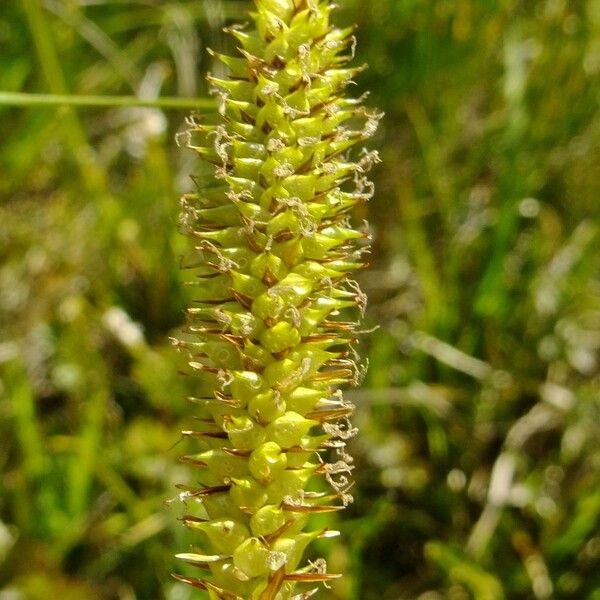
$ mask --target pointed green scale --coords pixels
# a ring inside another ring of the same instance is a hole
[[[317,183],[317,179],[313,174],[303,175],[294,174],[288,177],[281,184],[282,188],[288,193],[289,197],[298,197],[302,202],[307,202],[314,197]]]
[[[324,77],[335,91],[336,90],[347,85],[356,75],[365,70],[365,66],[345,69],[330,69],[324,72]]]
[[[200,209],[196,213],[200,221],[218,226],[237,226],[241,225],[241,221],[239,212],[234,204],[227,204],[227,205],[206,209]]]
[[[274,361],[274,357],[270,353],[257,343],[247,341],[245,343],[243,353],[246,361],[252,361],[253,366],[259,370],[263,370]]]
[[[301,242],[302,238],[299,236],[283,242],[273,244],[273,251],[279,255],[289,268],[292,268],[301,262],[303,256],[303,252]]]
[[[215,52],[209,48],[207,53],[216,58],[229,69],[230,76],[237,78],[247,78],[249,73],[249,68],[248,61],[243,58],[237,58]]]
[[[285,401],[281,396],[272,389],[268,389],[255,395],[248,403],[248,412],[254,420],[266,425],[281,416],[285,414],[287,409]],[[265,368],[265,372],[276,363],[273,362]],[[270,377],[266,380],[270,382]]]
[[[318,402],[323,396],[323,392],[319,390],[315,390],[307,387],[296,387],[286,398],[287,407],[290,411],[294,411],[301,415],[305,414],[313,410]]]
[[[329,251],[343,243],[346,240],[340,240],[323,233],[316,233],[314,236],[302,239],[302,248],[305,257],[314,260],[322,260],[327,257]]]
[[[225,429],[225,425],[231,418],[240,417],[246,414],[244,408],[239,408],[230,406],[218,401],[205,401],[203,403],[206,413],[210,415],[216,424],[223,430]]]
[[[204,346],[203,350],[207,357],[211,359],[212,363],[217,367],[225,369],[237,369],[241,368],[241,362],[239,352],[229,343],[217,341],[209,341]]]
[[[313,261],[305,261],[296,267],[292,273],[299,275],[307,280],[318,282],[330,278],[335,278],[339,273],[333,269],[329,268],[324,264]]]
[[[321,167],[316,169],[320,175],[314,190],[318,193],[327,192],[335,187],[336,183],[339,183],[341,177],[343,182],[349,179],[358,168],[354,165],[348,164],[343,168],[335,162],[327,163],[327,167]]]
[[[305,468],[313,463],[311,459],[317,456],[313,449],[306,450],[302,450],[298,448],[294,448],[288,452],[288,469],[292,470]]]
[[[251,451],[266,441],[267,433],[264,428],[248,416],[244,415],[236,418],[232,418],[224,427],[234,448],[244,451]]]
[[[265,380],[269,386],[280,389],[281,387],[285,387],[286,381],[295,379],[300,367],[300,361],[287,357],[286,358],[273,362],[265,369],[263,373]]]
[[[247,539],[238,546],[235,551],[233,556],[234,564],[246,577],[251,578],[268,575],[270,571],[269,560],[271,552],[267,546],[262,541],[255,537]]]
[[[255,131],[263,133],[263,136],[274,130],[285,132],[289,127],[286,123],[284,110],[280,103],[271,95],[264,101],[264,105],[257,111],[256,116]]]
[[[294,8],[295,8],[293,0],[259,0],[258,6],[273,14],[285,22],[289,22],[294,14]]]
[[[298,48],[300,45],[322,37],[326,34],[329,28],[329,18],[331,7],[327,4],[321,4],[318,11],[313,12],[310,8],[299,12],[292,20],[289,38],[291,46]]]
[[[250,472],[255,479],[263,484],[267,484],[276,479],[287,468],[287,456],[276,442],[272,441],[268,441],[257,447],[251,454],[249,458],[248,465]]]
[[[290,87],[294,87],[302,81],[303,71],[298,61],[299,60],[293,60],[288,61],[286,67],[277,73],[272,79],[284,89],[289,90]]]
[[[270,290],[262,294],[255,299],[252,304],[251,309],[253,315],[264,320],[280,317],[286,308],[286,304],[284,298],[280,295],[271,292],[272,288]]]
[[[331,86],[329,86],[327,82],[323,84],[315,84],[306,90],[306,99],[309,109],[324,104],[331,99],[333,91]]]
[[[299,328],[300,336],[305,337],[315,333],[321,324],[331,313],[333,309],[330,307],[324,307],[318,308],[308,307],[303,310],[301,322]]]
[[[284,471],[280,476],[272,481],[266,488],[267,502],[278,505],[282,503],[286,498],[290,497],[295,500],[300,500],[308,482],[314,474],[317,468],[316,464],[306,468],[304,468]]]
[[[194,149],[201,158],[209,163],[218,164],[221,162],[220,158],[216,151],[214,147],[210,146],[194,146],[190,144],[190,147]]]
[[[305,204],[308,212],[315,223],[319,224],[326,216],[334,216],[330,214],[330,207],[325,204],[321,204],[313,202]]]
[[[271,156],[272,158],[281,164],[288,164],[295,170],[302,164],[304,157],[302,150],[296,147],[285,147],[280,149],[272,151]]]
[[[272,63],[278,59],[288,60],[293,54],[293,49],[291,49],[286,36],[280,36],[273,37],[273,39],[266,47],[264,51],[264,57],[267,63]]]
[[[247,509],[257,509],[265,505],[268,499],[267,488],[261,484],[252,477],[238,479],[234,478],[231,479],[231,487],[229,491],[229,495],[230,499],[237,507]]]
[[[274,354],[295,347],[300,341],[301,337],[299,331],[289,323],[285,321],[280,321],[272,327],[263,331],[259,339],[263,347],[270,352]]]
[[[214,582],[218,588],[228,590],[231,600],[240,600],[251,596],[253,586],[251,580],[247,581],[241,581],[233,563],[233,559],[209,564],[210,570],[214,578]],[[208,594],[208,600],[223,600],[223,595],[219,592],[209,589]]]
[[[252,55],[259,56],[263,54],[266,45],[264,39],[257,35],[256,32],[245,32],[238,28],[232,27],[227,30],[227,31],[236,38],[246,52]]]
[[[279,84],[266,77],[262,73],[260,73],[254,86],[255,103],[259,99],[265,101],[275,94],[279,93]]]
[[[270,215],[259,205],[251,201],[243,201],[239,199],[232,199],[231,201],[236,207],[242,217],[247,220],[256,222],[259,221],[265,221]]]
[[[249,537],[249,532],[246,526],[233,520],[225,519],[219,519],[211,521],[199,523],[195,522],[188,523],[188,527],[202,531],[208,538],[214,547],[222,554],[231,556],[235,550],[243,541]]]
[[[278,281],[284,279],[288,273],[288,269],[283,260],[271,252],[264,252],[257,256],[252,262],[250,266],[250,271],[253,276],[262,280],[267,277],[272,277]]]
[[[321,136],[329,132],[325,130],[326,119],[324,114],[318,114],[309,116],[302,117],[295,119],[292,125],[293,130],[298,140],[307,139],[314,139],[321,140]]]
[[[210,231],[195,231],[194,233],[197,238],[215,243],[222,247],[235,247],[239,246],[241,236],[239,227],[229,227],[222,229],[217,229]]]
[[[245,312],[230,315],[230,325],[231,333],[237,336],[241,336],[252,339],[260,334],[264,328],[264,324],[251,313]]]
[[[264,159],[266,155],[266,149],[264,144],[239,140],[235,139],[231,143],[236,157],[241,158],[245,158]]]
[[[332,157],[338,156],[350,148],[356,143],[356,139],[361,136],[360,132],[347,131],[348,139],[338,141],[334,141],[330,142],[324,154],[323,162],[324,160],[330,161]]]
[[[261,137],[258,132],[255,128],[254,124],[235,120],[231,120],[229,127],[231,133],[237,136],[246,141],[256,143],[260,141]]]
[[[227,80],[216,78],[211,76],[207,79],[210,83],[223,90],[232,96],[238,101],[252,103],[253,99],[254,87],[252,83],[248,81],[238,80]]]
[[[278,297],[282,299],[286,306],[297,306],[303,302],[311,293],[315,285],[314,281],[298,273],[292,272],[270,289],[269,295]]]
[[[274,505],[266,505],[255,512],[250,521],[250,525],[252,532],[255,536],[267,536],[274,533],[284,525],[286,521],[286,517],[284,511],[280,508]]]
[[[249,194],[254,197],[255,197],[259,190],[259,184],[254,180],[232,175],[226,175],[225,180],[234,194]]]
[[[235,271],[231,271],[231,288],[237,292],[253,299],[259,296],[266,291],[267,288],[264,283],[258,279],[249,275]]]
[[[233,477],[244,477],[248,472],[248,466],[245,460],[237,456],[233,456],[222,450],[209,450],[196,455],[196,458],[206,464],[211,473],[218,476],[221,481]]]
[[[294,571],[298,566],[303,556],[307,546],[313,541],[319,537],[320,532],[313,532],[309,533],[299,534],[294,537],[281,537],[276,540],[273,545],[273,550],[281,553],[285,555],[285,570],[289,573]]]
[[[236,157],[234,160],[234,172],[236,176],[245,179],[256,179],[260,173],[263,163],[262,159],[250,158],[240,158]]]
[[[290,94],[286,96],[286,103],[301,114],[309,115],[311,107],[318,102],[311,103],[312,95],[309,89],[303,87],[294,91]]]
[[[267,226],[267,231],[269,235],[275,236],[284,231],[289,231],[292,235],[297,236],[300,232],[302,224],[297,214],[295,214],[293,210],[288,210],[271,218]]]
[[[343,261],[339,260],[327,262],[327,266],[332,269],[333,269],[339,273],[350,273],[357,270],[364,268],[364,263],[360,262]]]
[[[226,203],[228,188],[219,186],[205,189],[198,193],[190,193],[183,196],[182,201],[191,201],[196,202],[205,207],[209,207]]]
[[[277,156],[272,155],[264,161],[260,169],[260,175],[265,178],[269,185],[274,185],[279,179],[287,177],[294,172],[293,167],[290,163],[283,159],[276,158]]]
[[[233,371],[231,374],[231,382],[229,386],[229,389],[233,397],[245,405],[264,387],[264,380],[262,376],[252,371]]]
[[[227,492],[207,496],[203,498],[202,503],[211,520],[214,519],[222,520],[229,519],[242,523],[246,517],[241,509],[239,504],[233,500]],[[268,501],[268,492],[266,495],[266,501]]]
[[[272,422],[267,426],[266,431],[269,438],[283,448],[290,448],[299,445],[302,439],[312,427],[318,424],[316,421],[304,418],[301,414],[288,410],[285,414]]]
[[[227,277],[220,275],[207,281],[204,281],[198,290],[195,295],[198,302],[209,301],[213,301],[217,300],[223,302],[232,296],[229,290],[230,283]]]
[[[338,108],[324,120],[324,133],[328,134],[332,133],[340,126],[352,119],[356,119],[357,117],[356,111],[354,106],[348,109],[344,107],[344,103],[339,99],[333,104]]]

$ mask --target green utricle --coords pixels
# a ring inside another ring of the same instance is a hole
[[[364,295],[350,275],[362,266],[369,235],[353,226],[349,213],[372,196],[372,186],[365,175],[378,156],[364,151],[352,159],[350,147],[372,135],[379,116],[345,94],[348,85],[361,68],[348,68],[354,49],[353,29],[337,29],[330,24],[331,4],[314,0],[255,0],[254,29],[229,28],[238,45],[237,58],[214,54],[229,69],[229,78],[208,77],[222,101],[218,124],[190,122],[190,146],[214,167],[214,178],[200,192],[184,196],[182,222],[197,252],[194,307],[188,310],[188,327],[177,344],[188,352],[190,368],[198,379],[198,430],[184,432],[193,439],[195,451],[181,460],[199,470],[194,478],[202,483],[181,493],[189,512],[182,520],[198,534],[205,554],[189,553],[178,556],[201,570],[201,577],[177,577],[207,592],[210,598],[232,600],[301,600],[314,594],[314,585],[333,578],[322,560],[303,563],[305,548],[315,539],[335,534],[327,529],[306,530],[311,515],[336,511],[348,504],[352,462],[344,447],[354,432],[349,420],[353,407],[343,399],[339,386],[356,383],[361,370],[355,361],[356,313],[364,310]]]

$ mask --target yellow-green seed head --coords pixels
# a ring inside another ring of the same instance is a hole
[[[303,565],[303,554],[310,541],[335,534],[326,530],[304,531],[309,515],[336,511],[348,504],[352,462],[344,447],[355,431],[348,421],[353,407],[343,399],[339,386],[356,384],[361,372],[353,357],[357,323],[351,309],[364,310],[364,295],[350,275],[362,267],[369,236],[352,225],[351,210],[371,197],[373,187],[365,176],[378,155],[364,152],[353,159],[349,149],[371,136],[381,115],[365,108],[360,100],[347,96],[347,86],[362,68],[347,67],[354,51],[353,29],[337,29],[329,23],[333,5],[317,0],[255,0],[254,29],[229,28],[238,45],[238,57],[216,55],[230,70],[227,80],[208,76],[220,100],[220,123],[191,123],[190,146],[214,166],[214,182],[183,200],[182,222],[198,253],[195,306],[188,310],[188,330],[177,346],[189,350],[189,364],[197,378],[200,431],[188,432],[199,451],[182,459],[198,470],[199,486],[183,492],[190,513],[182,521],[201,536],[199,544],[207,553],[178,555],[204,571],[201,577],[178,577],[218,600],[301,600],[312,595],[314,585],[331,579],[322,560]]]

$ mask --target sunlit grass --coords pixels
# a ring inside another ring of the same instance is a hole
[[[388,114],[377,142],[385,159],[377,174],[378,196],[357,218],[369,217],[377,240],[371,268],[361,281],[371,297],[369,324],[380,328],[362,337],[371,365],[365,387],[355,395],[362,432],[357,453],[357,503],[341,526],[346,531],[339,546],[323,546],[332,570],[345,569],[349,577],[321,597],[343,600],[593,598],[600,586],[599,411],[600,282],[598,270],[600,225],[599,2],[431,0],[361,2],[349,0],[342,5],[341,22],[359,22],[359,57],[371,66],[358,82]],[[211,68],[204,47],[225,47],[220,25],[240,17],[244,2],[57,2],[8,0],[0,13],[0,133],[0,473],[0,591],[21,598],[183,600],[188,594],[170,580],[171,555],[186,544],[177,511],[163,505],[184,477],[176,464],[178,432],[191,414],[184,401],[187,384],[168,342],[187,302],[177,272],[184,244],[177,232],[178,195],[194,186],[187,174],[198,169],[174,149],[174,134],[182,128],[189,99],[208,97],[202,74]],[[101,105],[65,108],[53,95],[95,97]]]

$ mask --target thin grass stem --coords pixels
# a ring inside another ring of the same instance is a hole
[[[150,99],[131,96],[83,95],[61,94],[47,94],[16,92],[6,92],[0,91],[0,105],[8,106],[39,107],[66,106],[88,108],[146,107],[153,108],[191,110],[189,109],[216,111],[216,101],[210,98],[199,98],[165,97]]]

